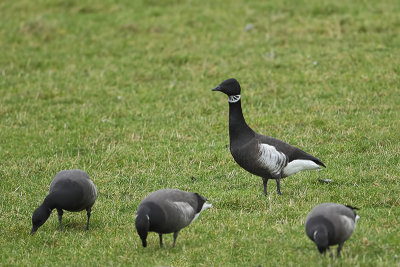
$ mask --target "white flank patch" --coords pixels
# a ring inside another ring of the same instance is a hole
[[[199,213],[197,213],[191,222],[192,223],[199,217],[200,213],[207,209],[212,207],[212,204],[204,203],[202,208]]]
[[[92,180],[89,180],[90,186],[91,184],[91,190],[92,196],[95,200],[97,197],[98,193],[97,189]]]
[[[268,169],[273,175],[279,175],[281,171],[286,162],[286,156],[284,153],[277,151],[275,147],[267,144],[260,144],[259,147],[260,154],[259,161],[262,165]]]
[[[352,233],[354,231],[355,227],[355,221],[349,217],[344,215],[339,215],[341,221],[343,225],[343,226],[348,233]]]
[[[185,220],[189,222],[191,217],[193,216],[195,212],[193,208],[189,203],[185,202],[173,202],[174,205],[181,211],[185,218]]]
[[[199,217],[200,213],[197,213],[193,219],[190,223],[192,223]]]
[[[321,169],[319,165],[314,162],[310,160],[294,160],[290,162],[289,162],[287,166],[283,169],[283,172],[284,176],[289,176],[296,173],[304,170],[308,170]]]
[[[200,212],[200,213],[205,210],[212,207],[212,204],[204,203],[202,208]]]
[[[355,224],[360,218],[360,216],[358,215],[356,215],[355,220]]]

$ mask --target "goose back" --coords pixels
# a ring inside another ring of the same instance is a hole
[[[94,204],[97,197],[97,190],[93,182],[89,177],[87,173],[81,170],[65,170],[59,172],[52,181],[49,190],[49,194],[47,198],[49,202],[52,201],[51,206],[69,211],[80,211],[90,207]]]
[[[341,244],[349,238],[352,234],[356,226],[356,222],[359,217],[352,209],[346,206],[340,204],[334,203],[322,203],[311,210],[306,219],[305,225],[307,234],[309,238],[313,240],[314,231],[321,225],[324,225],[328,230],[329,241],[329,245]]]
[[[259,134],[256,134],[256,139],[262,144],[267,144],[272,146],[279,152],[283,153],[287,158],[287,163],[291,162],[295,160],[309,160],[321,166],[326,167],[322,162],[321,160],[316,157],[311,155],[296,147],[282,141],[276,138]]]
[[[137,214],[143,212],[147,212],[149,217],[150,223],[149,231],[161,233],[170,233],[175,232],[189,225],[195,218],[196,214],[200,212],[203,204],[198,201],[198,194],[174,189],[164,189],[153,192],[149,195],[140,203]]]

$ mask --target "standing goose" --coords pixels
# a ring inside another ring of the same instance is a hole
[[[356,222],[360,218],[355,212],[358,208],[343,205],[335,203],[322,203],[313,208],[306,218],[305,227],[307,236],[316,244],[318,249],[321,254],[325,254],[326,250],[330,251],[329,246],[338,244],[337,253],[337,257],[339,255],[344,243],[352,234],[356,226]]]
[[[31,236],[36,232],[38,228],[44,224],[50,215],[53,209],[57,209],[59,222],[61,231],[63,230],[62,220],[63,210],[74,212],[85,210],[87,211],[87,221],[86,230],[89,230],[89,221],[91,213],[91,209],[97,197],[97,190],[94,184],[89,177],[87,173],[81,170],[76,169],[74,170],[64,170],[59,172],[52,181],[50,185],[49,193],[46,197],[43,202],[34,212],[32,218],[32,225]]]
[[[203,211],[211,207],[213,205],[206,203],[207,199],[196,193],[192,193],[174,189],[163,189],[151,193],[150,195],[143,199],[139,206],[136,214],[135,225],[142,242],[143,247],[147,246],[147,238],[148,232],[155,232],[159,233],[160,247],[163,247],[162,238],[162,234],[173,233],[173,243],[172,247],[174,247],[179,231],[193,222],[199,215]]]
[[[211,91],[219,91],[228,95],[229,109],[229,126],[230,148],[231,153],[234,159],[242,168],[255,175],[259,176],[263,179],[264,195],[267,195],[267,183],[269,179],[275,179],[277,184],[277,192],[280,196],[280,179],[291,175],[303,170],[321,169],[321,166],[325,167],[321,160],[303,151],[280,140],[272,137],[262,135],[255,132],[248,126],[243,116],[241,105],[241,89],[238,81],[232,78],[224,81]]]

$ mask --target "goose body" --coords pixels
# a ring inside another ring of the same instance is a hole
[[[206,203],[207,199],[196,193],[187,192],[175,189],[163,189],[151,193],[145,198],[141,202],[136,213],[135,224],[137,231],[142,241],[143,248],[147,246],[147,238],[148,232],[155,232],[159,234],[160,243],[160,247],[162,247],[162,234],[174,233],[173,248],[175,245],[176,239],[180,230],[192,223],[199,215],[203,211],[211,207],[211,204]]]
[[[63,210],[74,212],[85,210],[87,211],[87,223],[86,228],[88,231],[89,225],[89,221],[91,213],[91,209],[97,197],[97,189],[87,173],[81,170],[76,169],[74,170],[64,170],[59,172],[51,182],[48,194],[41,205],[34,211],[32,218],[32,226],[31,234],[34,234],[41,225],[43,225],[50,215],[53,209],[57,209],[60,229],[63,230],[62,221]]]
[[[305,226],[306,234],[311,240],[315,242],[320,253],[324,253],[333,245],[338,245],[337,252],[338,257],[345,241],[350,238],[356,226],[356,223],[359,218],[355,211],[356,208],[335,203],[322,203],[312,209],[306,219]]]
[[[223,82],[212,91],[219,91],[228,95],[229,109],[229,127],[230,151],[235,161],[245,170],[255,175],[259,176],[263,179],[264,193],[267,196],[267,183],[269,179],[275,179],[277,183],[277,193],[281,195],[280,188],[280,179],[294,174],[300,171],[307,170],[321,169],[321,166],[325,167],[321,160],[305,152],[298,148],[272,137],[259,134],[252,130],[247,124],[243,116],[241,105],[240,86],[238,82],[234,79],[228,79]]]

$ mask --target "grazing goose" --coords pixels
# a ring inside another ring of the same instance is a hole
[[[89,230],[89,221],[91,213],[91,209],[97,197],[97,190],[94,184],[89,177],[87,173],[81,170],[76,169],[74,170],[64,170],[59,172],[52,181],[50,185],[49,193],[46,197],[43,202],[34,212],[32,218],[32,225],[31,236],[36,232],[38,228],[44,224],[50,215],[53,209],[57,209],[59,222],[61,231],[63,230],[62,221],[63,210],[74,212],[82,211],[86,209],[87,213],[87,221],[86,230]]]
[[[329,246],[338,244],[337,253],[337,257],[339,255],[344,243],[352,234],[356,226],[356,222],[360,217],[355,212],[356,208],[351,206],[347,206],[335,203],[322,203],[313,208],[306,218],[305,227],[307,236],[316,244],[318,249],[321,254],[325,254],[326,250],[330,251]]]
[[[143,247],[147,246],[147,238],[148,232],[155,232],[159,233],[160,247],[163,247],[162,238],[162,234],[173,233],[173,243],[172,247],[174,247],[179,231],[193,222],[199,215],[203,211],[211,207],[213,205],[206,203],[207,199],[196,193],[192,193],[174,189],[163,189],[151,193],[150,195],[143,199],[139,206],[136,214],[135,225],[142,242]]]
[[[267,195],[267,183],[269,179],[275,179],[277,184],[277,193],[281,195],[280,188],[280,179],[291,175],[303,170],[321,169],[321,166],[325,167],[321,160],[303,151],[280,140],[272,137],[262,135],[255,132],[248,126],[243,116],[241,105],[241,89],[237,80],[233,79],[229,79],[224,81],[211,91],[219,91],[228,95],[229,109],[229,126],[230,148],[231,153],[234,159],[242,168],[255,175],[259,176],[263,179],[264,195]]]

